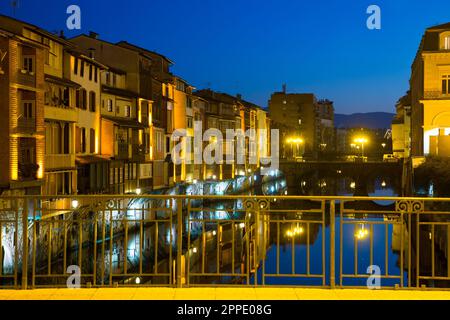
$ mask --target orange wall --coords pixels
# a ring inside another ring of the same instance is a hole
[[[112,122],[104,119],[102,119],[101,122],[101,154],[103,155],[114,156],[114,126]]]

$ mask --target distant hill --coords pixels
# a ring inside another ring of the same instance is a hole
[[[356,113],[348,115],[340,114],[335,114],[334,124],[336,128],[358,128],[381,129],[387,129],[391,127],[392,118],[396,115],[392,113],[382,112],[370,112],[368,113]]]

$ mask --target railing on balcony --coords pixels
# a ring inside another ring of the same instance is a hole
[[[117,158],[120,159],[128,159],[129,157],[129,145],[126,143],[118,143],[118,151]]]
[[[18,172],[19,180],[24,181],[33,180],[37,178],[37,172],[39,168],[39,165],[32,163],[19,163],[18,166]]]
[[[424,94],[424,99],[450,99],[450,94],[443,94],[442,91],[438,90],[434,90],[436,91],[425,91]]]
[[[19,132],[30,133],[32,133],[36,131],[36,119],[34,118],[30,118],[20,117],[17,121],[17,127]]]
[[[73,154],[51,154],[49,155],[45,155],[45,165],[46,169],[71,168],[75,166],[75,155]]]
[[[145,152],[144,145],[140,144],[133,144],[132,147],[132,156],[134,160],[139,161],[144,161],[145,159]]]
[[[34,73],[35,72],[30,72],[26,70],[19,69],[17,72],[17,82],[22,85],[33,87],[37,86],[36,85],[36,77]]]
[[[48,196],[0,197],[0,236],[2,249],[0,253],[0,288],[58,287],[70,285],[74,270],[80,272],[81,286],[230,286],[302,286],[326,288],[367,287],[377,283],[381,287],[414,288],[450,288],[450,267],[448,251],[450,244],[450,198],[431,198],[280,196],[273,197],[251,196],[173,196],[166,195],[133,196],[99,195],[95,196]],[[48,204],[56,199],[67,199],[54,206]]]

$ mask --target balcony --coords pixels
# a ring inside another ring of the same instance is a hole
[[[36,80],[34,72],[28,72],[27,70],[23,70],[19,69],[17,73],[17,83],[25,86],[34,87],[36,86]]]
[[[19,163],[18,166],[19,180],[22,181],[26,181],[33,180],[37,179],[37,172],[40,166],[34,163]]]
[[[145,161],[145,150],[144,145],[137,144],[133,144],[132,147],[132,156],[133,160],[140,161]]]
[[[78,118],[77,117],[77,112],[75,108],[68,107],[63,105],[59,106],[44,105],[44,115],[45,119],[62,120],[62,121],[73,122],[77,122]]]
[[[129,159],[129,145],[126,143],[118,143],[117,158],[118,159]]]
[[[22,117],[18,119],[18,123],[17,128],[18,132],[25,133],[34,133],[36,130],[36,119],[34,118],[26,118]]]
[[[69,168],[74,168],[75,166],[75,155],[73,154],[53,154],[51,155],[46,155],[45,158],[45,164],[46,170],[58,169]]]
[[[450,101],[450,94],[443,94],[442,91],[438,90],[434,90],[436,91],[425,91],[424,94],[424,98],[425,100],[440,99],[449,99]]]

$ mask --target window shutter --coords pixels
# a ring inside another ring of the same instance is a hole
[[[79,127],[76,127],[75,138],[76,136],[76,143],[75,141],[76,149],[76,153],[80,153],[81,151],[81,131]]]

